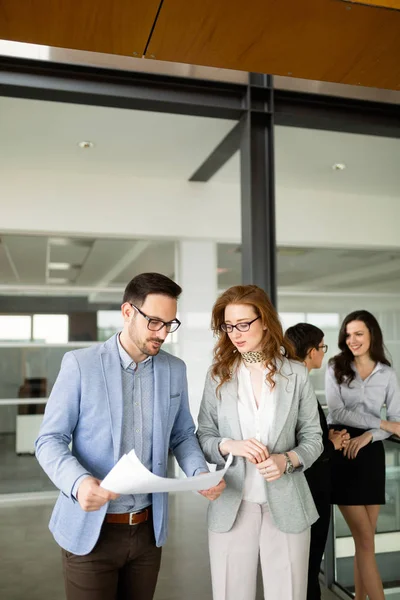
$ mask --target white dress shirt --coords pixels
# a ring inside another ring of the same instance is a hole
[[[238,408],[239,418],[243,439],[255,438],[268,447],[268,441],[270,429],[273,420],[275,409],[275,394],[266,381],[267,370],[264,371],[260,402],[258,408],[253,391],[250,372],[243,363],[239,366],[238,375]],[[254,464],[246,460],[246,473],[244,485],[244,492],[243,499],[247,501],[262,504],[267,502],[266,485],[265,479],[260,473]]]

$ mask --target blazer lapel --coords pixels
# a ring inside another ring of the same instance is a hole
[[[108,403],[114,451],[114,462],[119,461],[122,428],[123,408],[122,382],[121,375],[121,367],[116,338],[115,336],[105,345],[103,350],[100,355],[101,364]]]
[[[238,408],[238,379],[236,374],[234,374],[229,381],[224,384],[221,389],[221,402],[223,406],[224,414],[229,420],[229,425],[231,429],[233,439],[239,440],[242,439],[242,434],[239,417]]]
[[[164,459],[165,461],[164,451],[166,432],[165,428],[168,422],[168,416],[170,400],[170,370],[167,357],[161,353],[153,357],[154,377],[154,399],[153,422],[153,473],[164,476]]]
[[[284,361],[281,364],[275,377],[274,399],[275,407],[274,418],[270,428],[270,432],[268,445],[270,452],[273,452],[274,448],[287,420],[290,409],[292,405],[293,396],[295,388],[296,376],[292,371],[289,364]]]

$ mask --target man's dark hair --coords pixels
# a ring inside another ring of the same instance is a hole
[[[324,332],[314,325],[306,323],[299,323],[287,329],[285,335],[292,343],[295,349],[297,357],[303,361],[306,357],[309,351],[314,348],[318,348],[324,337]]]
[[[139,307],[143,305],[146,299],[149,294],[158,294],[167,296],[176,299],[180,296],[182,289],[179,285],[166,276],[158,273],[143,273],[134,277],[127,285],[124,292],[123,303],[127,302],[135,304]]]

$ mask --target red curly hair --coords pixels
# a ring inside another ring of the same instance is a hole
[[[278,314],[265,291],[256,285],[238,285],[230,288],[220,295],[213,306],[211,327],[218,338],[213,351],[214,357],[211,373],[213,378],[219,382],[218,389],[231,378],[232,373],[239,363],[241,354],[236,350],[227,333],[222,331],[221,326],[225,320],[225,308],[231,304],[244,304],[252,306],[257,316],[261,317],[262,326],[266,328],[262,344],[262,351],[265,356],[265,366],[270,369],[266,378],[272,389],[275,385],[274,377],[277,372],[277,362],[284,356],[290,359],[297,360],[294,348],[289,340],[285,339]]]

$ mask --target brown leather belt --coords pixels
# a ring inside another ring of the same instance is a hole
[[[110,523],[116,524],[120,524],[137,525],[145,522],[149,519],[150,515],[150,507],[147,508],[135,513],[125,513],[117,514],[107,513],[106,515],[105,522]]]

